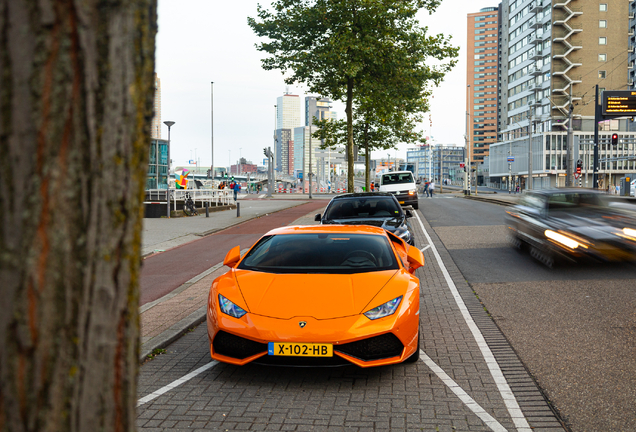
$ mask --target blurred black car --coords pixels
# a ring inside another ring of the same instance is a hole
[[[407,244],[414,245],[414,237],[407,219],[413,216],[410,210],[403,210],[394,195],[390,193],[372,192],[370,193],[353,193],[340,195],[332,199],[326,207],[324,215],[316,214],[315,220],[325,224],[369,225],[381,227],[403,239]]]
[[[633,260],[636,256],[636,221],[633,213],[609,206],[604,195],[593,191],[577,189],[553,189],[526,192],[518,204],[507,210],[506,221],[513,246],[520,248],[528,247],[532,256],[550,267],[557,261],[567,260],[576,262],[587,259],[602,261],[614,261]]]

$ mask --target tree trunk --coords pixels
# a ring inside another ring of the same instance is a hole
[[[345,110],[347,118],[347,165],[348,169],[347,176],[347,192],[352,193],[354,192],[354,151],[353,128],[353,114],[352,109],[354,80],[351,76],[347,81],[347,93],[346,108]]]
[[[153,78],[156,25],[156,0],[100,1],[0,0],[0,201],[0,409],[0,431],[134,431],[139,341],[138,292],[143,194],[147,173],[154,86]]]

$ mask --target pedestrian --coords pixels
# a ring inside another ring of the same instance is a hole
[[[374,192],[375,187],[374,182],[370,182],[370,191],[373,192]]]
[[[239,183],[237,182],[233,182],[233,186],[232,188],[234,196],[234,201],[237,201],[237,196],[240,189],[241,188]]]
[[[434,181],[431,181],[429,185],[429,189],[430,197],[432,198],[434,193],[435,185]]]
[[[429,190],[430,182],[426,181],[425,180],[424,187],[424,192],[427,198],[428,196],[429,198]]]

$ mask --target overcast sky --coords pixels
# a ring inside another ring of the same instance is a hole
[[[223,1],[219,0],[159,0],[159,31],[157,36],[156,69],[162,86],[162,121],[171,120],[176,122],[171,131],[173,166],[186,164],[197,155],[202,166],[209,166],[211,161],[211,82],[214,81],[214,166],[225,166],[236,161],[241,156],[261,166],[264,158],[263,147],[273,146],[274,108],[277,98],[285,92],[286,86],[279,71],[264,71],[261,67],[262,54],[254,47],[258,40],[247,24],[247,16],[255,17],[258,1],[248,0]],[[451,35],[453,44],[460,47],[459,62],[440,87],[435,89],[431,112],[426,114],[421,129],[437,143],[464,145],[466,68],[466,30],[467,14],[477,12],[484,7],[496,7],[499,2],[480,0],[444,0],[435,14],[420,13],[421,26],[429,26],[429,32]],[[406,145],[401,145],[391,156],[406,157]],[[293,94],[305,95],[304,88],[291,86],[289,90]],[[340,118],[345,118],[343,106],[336,104],[334,109]],[[386,152],[371,154],[375,158],[386,157]],[[167,139],[167,127],[163,125],[162,138]],[[269,4],[267,0],[260,0],[261,5]]]

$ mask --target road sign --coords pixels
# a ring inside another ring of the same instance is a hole
[[[636,91],[604,91],[602,94],[602,116],[636,116]]]
[[[513,156],[508,156],[507,159],[508,162],[513,162],[515,161],[515,157]]]
[[[459,166],[460,168],[464,168],[465,167],[465,163],[460,163]]]

